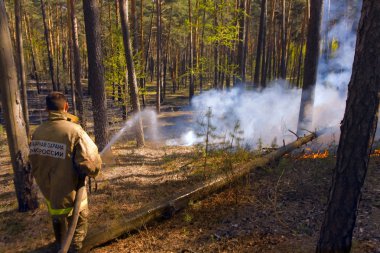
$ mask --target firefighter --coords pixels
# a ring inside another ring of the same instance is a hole
[[[46,104],[49,115],[49,119],[38,127],[33,134],[30,146],[30,154],[29,156],[33,175],[42,193],[46,200],[47,206],[52,219],[57,248],[60,248],[71,221],[75,197],[79,178],[86,176],[94,177],[98,174],[102,164],[97,147],[85,131],[76,122],[78,118],[68,113],[68,103],[63,93],[57,92],[52,92],[46,98]],[[80,205],[79,218],[69,252],[77,252],[82,247],[82,243],[86,235],[88,227],[88,217],[89,211],[87,197],[87,192],[85,192]]]

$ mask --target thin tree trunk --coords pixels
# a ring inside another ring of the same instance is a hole
[[[25,25],[26,35],[30,46],[33,70],[32,69],[33,75],[34,79],[35,77],[37,89],[37,93],[40,94],[41,91],[38,73],[37,68],[36,59],[36,54],[35,54],[31,36],[30,28],[28,20],[28,16],[24,13]]]
[[[133,112],[135,115],[140,113],[140,104],[138,96],[138,89],[137,82],[134,65],[132,49],[130,41],[130,36],[128,24],[128,0],[119,0],[120,12],[121,24],[123,36],[123,41],[126,60],[127,69],[128,75],[128,80],[129,86]],[[142,121],[140,115],[138,115],[137,122],[135,126],[135,130],[137,146],[140,147],[144,146],[144,137]]]
[[[156,23],[157,27],[156,36],[157,58],[157,75],[156,94],[156,109],[157,113],[160,113],[161,107],[161,0],[156,0]]]
[[[131,19],[130,26],[131,26],[130,31],[131,31],[130,35],[132,43],[133,55],[137,54],[139,49],[138,50],[138,46],[139,46],[137,41],[138,41],[137,31],[138,31],[137,27],[137,23],[136,6],[136,0],[130,0],[131,2],[131,8],[130,12],[131,16],[130,21]],[[121,6],[120,3],[118,4]],[[121,7],[119,8],[121,9]]]
[[[194,54],[193,49],[194,51],[193,44],[193,32],[192,15],[191,0],[188,0],[188,13],[190,29],[189,38],[189,99],[191,103],[191,101],[194,95],[194,73],[193,75],[194,69]]]
[[[104,81],[104,69],[102,61],[101,37],[98,2],[97,0],[83,0],[83,6],[85,25],[88,59],[88,66],[89,70],[88,77],[89,87],[91,91],[94,121],[94,127],[95,141],[101,151],[106,145],[108,141],[108,128],[107,105]]]
[[[28,156],[29,152],[28,143],[28,138],[25,129],[24,117],[22,113],[22,108],[19,99],[16,68],[13,56],[13,52],[11,40],[5,8],[4,0],[0,0],[0,81],[1,99],[7,135],[8,143],[12,164],[14,176],[14,182],[18,203],[18,211],[23,212],[38,208],[37,191],[33,181]]]
[[[142,0],[140,0],[140,55],[142,63],[142,64],[144,67],[144,72],[140,73],[145,76],[146,70],[145,66],[146,62],[145,60],[144,62],[144,41],[143,24],[144,10],[143,5],[144,7],[144,1]],[[139,82],[140,88],[143,89],[145,88],[144,78],[142,77],[140,77]],[[145,95],[143,91],[141,94],[141,96],[143,107],[145,107],[146,106],[145,101]]]
[[[286,80],[286,47],[287,43],[286,41],[287,37],[286,32],[287,32],[286,27],[286,7],[285,0],[282,0],[282,12],[281,31],[281,65],[280,69],[281,77],[282,79]]]
[[[299,89],[300,86],[301,78],[301,67],[302,67],[304,62],[303,51],[305,36],[306,25],[307,21],[309,18],[308,13],[309,15],[309,1],[307,0],[306,2],[304,18],[303,23],[301,30],[301,40],[299,52],[298,64],[297,77],[296,81],[296,85]]]
[[[166,96],[166,90],[167,82],[166,78],[167,74],[167,67],[169,55],[169,51],[170,39],[171,32],[172,14],[172,9],[171,7],[170,14],[168,29],[168,34],[166,40],[165,55],[164,59],[163,74],[163,89],[162,96],[164,100]]]
[[[145,76],[146,76],[148,70],[149,62],[149,55],[151,48],[151,42],[153,25],[153,21],[154,11],[152,10],[150,21],[150,26],[147,45],[146,47],[144,65],[144,70]],[[147,77],[143,77],[143,88],[145,88],[145,85]],[[145,107],[145,95],[142,95],[143,106]]]
[[[265,5],[263,6],[264,10],[264,15],[262,29],[262,46],[261,44],[262,49],[262,53],[261,60],[262,58],[261,71],[261,80],[260,84],[262,88],[265,88],[266,86],[266,78],[267,80],[266,73],[266,42],[267,38],[266,34],[267,28],[267,1],[265,1]]]
[[[264,28],[265,16],[266,10],[267,0],[261,0],[261,9],[260,20],[258,36],[257,45],[256,57],[256,61],[254,77],[254,82],[256,85],[259,84],[260,71],[261,63],[261,56],[263,44]]]
[[[21,96],[22,106],[25,124],[26,133],[29,137],[29,117],[27,95],[27,82],[25,72],[24,50],[23,49],[22,26],[21,21],[22,23],[21,6],[21,0],[15,0],[14,5],[15,13],[16,43],[17,53],[18,75],[18,79],[20,84],[21,90]]]
[[[327,208],[322,225],[316,252],[350,252],[352,244],[352,237],[357,215],[360,198],[368,167],[369,159],[377,127],[379,106],[380,78],[380,63],[378,59],[380,52],[380,0],[363,0],[362,14],[357,33],[356,48],[351,79],[348,87],[348,95],[344,117],[341,126],[341,135],[338,148],[335,168]]]
[[[40,0],[41,4],[41,8],[44,26],[44,34],[47,47],[48,55],[49,68],[52,85],[54,91],[58,90],[57,84],[56,84],[54,76],[54,66],[52,54],[52,50],[49,38],[49,29],[47,25],[46,18],[45,4],[44,0]]]
[[[308,28],[305,62],[304,67],[304,75],[300,108],[297,130],[298,134],[302,134],[303,130],[301,129],[309,129],[311,128],[313,113],[314,95],[316,83],[317,73],[318,60],[319,56],[319,49],[321,18],[323,0],[311,0],[311,10]]]
[[[75,11],[75,0],[70,0],[70,9],[71,29],[71,33],[72,37],[71,38],[73,53],[74,58],[72,59],[75,84],[75,90],[76,106],[78,110],[79,114],[80,121],[83,128],[86,129],[87,121],[84,111],[83,100],[83,95],[81,81],[81,63],[79,45],[78,28],[76,16]]]
[[[245,82],[245,57],[244,53],[245,41],[245,32],[246,26],[245,28],[246,21],[245,23],[246,18],[247,0],[239,0],[238,17],[238,25],[239,29],[238,36],[238,46],[237,57],[236,61],[238,68],[238,74],[239,74],[237,83],[240,84]]]
[[[213,84],[214,88],[218,88],[218,84],[219,80],[218,79],[219,61],[219,47],[218,42],[214,42],[214,50],[213,48],[214,54],[214,80]],[[213,23],[215,31],[218,25],[218,20],[217,16],[218,12],[218,0],[214,0],[214,9],[215,7],[214,14],[214,19]]]
[[[201,63],[199,77],[200,93],[202,93],[203,89],[203,83],[204,73],[203,75],[204,67],[204,36],[206,21],[206,0],[203,0],[203,5],[204,5],[203,9],[202,20],[202,25],[201,36],[200,55]],[[175,92],[174,85],[173,83],[173,93]]]

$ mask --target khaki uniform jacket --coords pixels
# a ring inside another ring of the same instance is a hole
[[[33,175],[42,193],[46,199],[49,211],[51,215],[70,215],[73,207],[78,183],[79,173],[94,177],[98,174],[102,164],[97,147],[81,126],[75,123],[71,122],[71,118],[64,112],[54,111],[49,113],[49,120],[38,127],[33,134],[30,146],[30,152],[29,156]],[[81,211],[87,206],[87,193],[86,193],[81,204]]]

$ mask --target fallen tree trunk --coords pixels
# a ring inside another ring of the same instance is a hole
[[[152,203],[118,219],[113,220],[99,228],[92,229],[85,239],[83,245],[81,252],[87,252],[92,248],[112,240],[126,233],[137,230],[149,222],[163,218],[167,218],[171,216],[176,212],[188,206],[188,202],[199,200],[204,198],[211,194],[222,190],[232,182],[242,178],[254,169],[266,166],[279,160],[284,155],[315,139],[317,135],[312,133],[274,151],[262,157],[254,159],[246,164],[234,170],[234,172],[228,175],[222,175],[205,182],[201,182],[188,189],[184,189],[175,195],[160,201]]]

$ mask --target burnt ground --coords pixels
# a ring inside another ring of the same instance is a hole
[[[316,244],[330,185],[335,160],[334,155],[324,159],[300,159],[298,155],[283,157],[278,166],[264,168],[254,171],[245,179],[232,185],[224,191],[201,201],[191,203],[189,207],[176,214],[170,219],[156,222],[92,250],[99,253],[112,252],[313,252]],[[113,148],[113,154],[107,158],[108,165],[102,172],[98,179],[98,190],[89,196],[91,214],[90,219],[90,229],[94,229],[112,219],[120,218],[148,203],[164,198],[200,179],[200,172],[194,164],[198,161],[200,156],[194,147],[167,147],[163,143],[150,141],[144,149],[135,149],[133,143],[127,137]],[[12,173],[4,129],[0,130],[0,252],[49,252],[49,246],[53,241],[53,235],[47,209],[40,195],[40,209],[26,213],[18,213],[12,178]],[[380,157],[372,157],[361,199],[356,227],[354,233],[353,252],[380,252]],[[169,134],[164,138],[175,136],[175,124],[188,121],[190,115],[186,112],[172,109],[160,115],[160,131]],[[217,171],[219,163],[211,161],[208,165]]]

